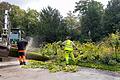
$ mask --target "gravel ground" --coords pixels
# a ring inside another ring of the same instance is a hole
[[[20,67],[22,66],[19,66],[18,62],[14,61],[10,61],[12,62],[0,62],[0,80],[120,80],[120,74],[118,73],[111,72],[98,70],[94,69],[86,68],[80,68],[80,70],[79,71],[74,73],[64,72],[51,73],[47,70],[41,69],[24,69]]]

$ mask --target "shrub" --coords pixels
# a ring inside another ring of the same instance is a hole
[[[48,43],[43,46],[38,50],[40,51],[35,52],[35,54],[32,53],[28,55],[33,58],[30,59],[40,60],[43,59],[44,61],[46,60],[50,60],[46,62],[40,62],[41,63],[37,62],[36,64],[36,62],[31,64],[30,67],[37,68],[41,67],[49,69],[51,72],[62,71],[60,70],[65,71],[77,71],[77,66],[75,65],[79,65],[89,67],[97,68],[102,69],[115,71],[115,67],[117,64],[117,70],[119,70],[119,65],[118,65],[120,61],[120,53],[119,51],[120,47],[118,47],[118,51],[115,53],[112,48],[110,44],[111,42],[109,38],[107,40],[103,42],[104,41],[97,43],[95,43],[89,42],[81,44],[80,42],[76,41],[74,41],[75,44],[78,49],[79,50],[74,50],[75,60],[75,62],[72,62],[70,59],[71,64],[67,66],[66,67],[65,59],[65,55],[64,57],[65,53],[63,47],[62,45],[61,47],[62,42],[61,41],[52,43]],[[112,69],[112,66],[114,66],[114,69]],[[49,64],[53,63],[52,64],[52,65]],[[90,65],[88,64],[91,63]],[[31,65],[33,64],[34,66]],[[98,65],[101,64],[100,66]],[[108,67],[109,69],[106,68]]]
[[[109,60],[108,64],[111,65],[116,65],[117,63],[117,61],[115,60]]]

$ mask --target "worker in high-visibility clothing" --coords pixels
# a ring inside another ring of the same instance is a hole
[[[22,39],[20,42],[19,40],[17,44],[18,50],[18,58],[20,65],[26,65],[26,56],[25,54],[26,50],[25,52],[26,48],[26,47],[28,43],[27,41]]]
[[[66,64],[69,64],[69,54],[74,62],[75,62],[75,58],[73,52],[73,47],[75,47],[77,49],[75,45],[70,39],[70,37],[65,38],[67,39],[61,44],[64,44],[65,48],[64,46],[65,54]]]

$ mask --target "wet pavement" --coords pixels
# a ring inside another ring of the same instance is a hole
[[[0,62],[0,66],[3,66],[1,67],[0,68],[0,80],[120,80],[120,74],[118,73],[106,71],[99,70],[87,68],[80,68],[80,70],[79,71],[74,73],[64,72],[50,73],[48,70],[44,69],[25,69],[21,68],[21,65],[20,67],[17,61],[12,61],[10,62]]]

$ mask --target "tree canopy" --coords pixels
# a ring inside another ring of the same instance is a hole
[[[104,21],[104,32],[105,30],[104,34],[107,35],[111,33],[116,33],[114,32],[119,31],[120,33],[120,0],[111,0],[110,2],[109,0],[106,10],[105,8]]]
[[[92,41],[97,42],[101,40],[106,36],[107,36],[112,33],[119,32],[120,32],[120,0],[110,0],[108,3],[107,7],[104,9],[102,3],[99,2],[94,0],[81,0],[77,2],[76,3],[75,10],[73,11],[69,11],[66,17],[63,17],[58,10],[49,6],[45,8],[44,8],[39,12],[36,10],[32,9],[24,10],[19,7],[20,6],[14,5],[9,4],[11,3],[5,2],[0,2],[0,32],[2,32],[2,28],[4,25],[4,11],[7,10],[5,9],[10,10],[10,17],[11,27],[14,28],[19,28],[25,32],[24,36],[30,36],[34,37],[38,36],[38,39],[41,39],[41,37],[47,42],[52,42],[62,40],[64,40],[66,36],[71,36],[73,40],[79,40],[83,42],[90,41]],[[74,15],[74,12],[79,12],[78,14],[79,16]]]
[[[77,3],[76,2],[77,5],[75,11],[79,11],[79,13],[81,16],[81,28],[82,34],[85,38],[92,39],[92,41],[96,41],[100,38],[101,34],[100,31],[101,33],[101,22],[104,10],[103,7],[103,5],[99,2],[92,0],[85,0],[83,1],[84,0],[80,1]]]

